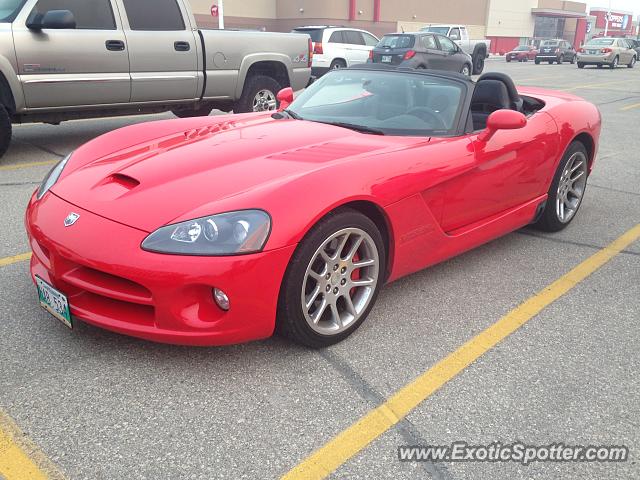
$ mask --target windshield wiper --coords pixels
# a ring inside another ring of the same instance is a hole
[[[322,123],[336,126],[345,128],[364,133],[367,133],[377,135],[385,135],[385,132],[383,130],[365,126],[343,122],[326,122],[318,121],[318,123]]]

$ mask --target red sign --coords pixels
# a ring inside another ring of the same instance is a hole
[[[211,8],[211,15],[214,17],[218,17],[219,13],[219,9],[218,5],[214,4]]]

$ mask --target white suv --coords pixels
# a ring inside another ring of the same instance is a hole
[[[296,28],[291,32],[310,35],[313,45],[314,52],[312,64],[312,76],[320,77],[332,69],[344,68],[353,65],[367,63],[370,53],[380,40],[376,36],[364,30],[345,27],[323,26],[306,26]]]

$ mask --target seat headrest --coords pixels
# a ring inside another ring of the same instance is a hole
[[[482,82],[486,80],[496,80],[502,82],[506,87],[512,104],[512,108],[519,111],[522,107],[523,101],[520,97],[513,81],[507,74],[500,72],[487,72],[479,77],[478,83]]]
[[[475,87],[471,103],[472,107],[487,106],[493,107],[490,110],[505,109],[511,109],[511,100],[508,93],[507,87],[500,80],[484,80],[478,82]]]

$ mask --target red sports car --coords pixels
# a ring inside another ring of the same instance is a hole
[[[526,62],[529,60],[535,60],[538,53],[537,49],[533,46],[521,45],[513,49],[504,56],[507,62],[515,61],[522,62]]]
[[[457,73],[401,70],[372,65],[332,71],[293,100],[290,88],[279,93],[280,111],[163,121],[132,126],[106,134],[82,146],[53,169],[31,199],[25,218],[32,251],[31,271],[42,306],[69,326],[78,320],[120,333],[161,342],[197,345],[220,345],[269,337],[275,330],[302,344],[318,348],[340,341],[355,331],[371,311],[381,286],[530,224],[548,232],[563,229],[576,217],[598,149],[601,120],[597,107],[571,94],[531,88],[517,90],[507,75],[489,72],[475,82]]]

